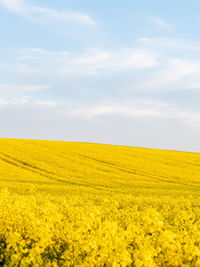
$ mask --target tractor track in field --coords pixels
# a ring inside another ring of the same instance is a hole
[[[75,158],[83,159],[84,161],[84,162],[80,162],[83,166],[84,164],[85,160],[92,162],[94,162],[100,164],[101,168],[101,169],[93,164],[91,167],[99,171],[107,173],[111,171],[108,169],[104,169],[101,167],[105,166],[117,171],[135,176],[140,176],[153,181],[162,182],[180,185],[183,186],[188,186],[196,188],[200,188],[200,185],[197,185],[186,183],[179,181],[175,181],[175,180],[180,178],[175,176],[171,178],[175,179],[173,180],[168,180],[167,181],[166,176],[160,174],[152,173],[154,174],[145,173],[144,170],[140,171],[136,170],[138,169],[123,168],[116,163],[114,162],[108,162],[104,160],[89,156],[74,152],[67,151],[67,154],[65,150],[61,153],[57,151],[54,151],[54,155],[55,154],[60,157],[64,157],[67,159],[68,157],[66,156],[70,155],[74,157]],[[52,148],[48,147],[48,150],[46,146],[41,148],[47,152]],[[150,157],[150,161],[154,161],[156,162],[157,161],[151,158]],[[165,162],[161,162],[167,164],[165,165],[169,165]],[[170,164],[174,166],[176,165]],[[175,166],[178,167],[180,166]]]
[[[53,172],[46,171],[46,170],[39,167],[37,167],[23,161],[17,159],[6,154],[7,153],[0,152],[1,155],[4,155],[2,156],[0,156],[0,160],[1,160],[16,167],[24,169],[33,173],[39,174],[39,175],[50,179],[60,183],[73,185],[78,186],[80,186],[96,188],[103,190],[108,189],[114,190],[113,186],[96,184],[89,183],[85,184],[85,183],[72,182],[67,180],[63,180],[58,178],[48,174]],[[66,176],[65,178],[67,178]],[[45,173],[42,173],[43,172]]]
[[[2,156],[0,156],[0,160],[1,160],[16,167],[21,168],[25,170],[29,171],[33,173],[35,173],[47,178],[52,179],[58,182],[63,182],[63,180],[55,177],[49,174],[49,172],[43,169],[39,168],[35,166],[33,166],[28,163],[24,162],[20,160],[18,160],[4,153],[0,152],[1,155],[4,155]]]
[[[87,186],[97,188],[109,188],[113,188],[112,186],[106,185],[102,185],[94,184],[89,182],[86,184],[87,183],[73,182],[68,180],[64,180],[59,177],[53,172],[47,170],[40,167],[37,167],[30,164],[21,160],[19,160],[3,152],[0,152],[0,159],[3,161],[16,167],[24,169],[33,173],[35,173],[42,176],[60,183],[81,186]],[[122,172],[123,173],[140,176],[155,181],[168,183],[175,184],[183,186],[188,186],[198,188],[200,187],[200,185],[195,185],[182,182],[179,182],[171,180],[167,180],[165,176],[157,175],[156,174],[152,175],[143,172],[143,173],[135,169],[126,169],[119,166],[115,163],[113,163],[107,162],[102,160],[87,156],[76,153],[68,152],[68,154],[78,157],[82,159],[97,163],[97,162],[105,166],[105,165]],[[68,179],[68,177],[60,175],[62,177],[66,179]]]
[[[182,182],[178,182],[170,180],[166,180],[166,178],[165,176],[157,175],[150,175],[146,173],[139,172],[135,169],[125,169],[119,166],[115,163],[112,163],[101,160],[91,157],[83,155],[76,153],[71,153],[70,151],[70,154],[78,157],[92,161],[98,162],[105,165],[109,166],[122,172],[135,175],[140,176],[151,179],[151,180],[156,181],[170,183],[185,186],[189,186],[197,188],[200,188],[200,185],[195,185]],[[174,178],[176,178],[175,176]]]

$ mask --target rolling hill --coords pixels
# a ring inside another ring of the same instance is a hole
[[[107,145],[84,143],[7,139],[0,139],[0,266],[9,266],[125,266],[200,266],[200,154],[183,152]]]
[[[1,185],[22,193],[29,190],[30,186],[34,186],[39,190],[54,194],[65,194],[70,190],[75,192],[77,191],[103,191],[107,192],[111,191],[134,194],[172,194],[176,195],[189,194],[199,194],[200,184],[200,154],[196,153],[192,153],[151,149],[96,144],[67,142],[4,139],[0,139],[0,173]]]

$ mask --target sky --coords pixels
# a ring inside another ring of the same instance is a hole
[[[92,0],[0,0],[0,137],[7,138],[22,138],[56,140],[100,143],[120,145],[200,152],[200,30],[200,1],[170,0],[166,1],[152,0],[127,0],[123,1],[109,0],[96,1]]]

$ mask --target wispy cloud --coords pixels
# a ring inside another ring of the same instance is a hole
[[[97,117],[106,115],[115,116],[120,115],[118,116],[133,117],[157,117],[163,115],[158,111],[156,109],[140,108],[127,107],[126,103],[123,104],[125,105],[115,105],[111,104],[107,105],[99,105],[88,107],[83,108],[75,109],[70,112],[70,114],[80,117],[88,119],[96,118]]]
[[[30,96],[26,96],[22,95],[21,96],[15,97],[1,97],[0,100],[0,107],[13,106],[18,107],[16,106],[27,105],[38,106],[47,108],[56,107],[56,102],[54,101],[44,100],[34,99],[34,98]]]
[[[47,107],[55,107],[56,106],[56,102],[52,101],[47,101],[41,100],[43,101],[39,100],[41,101],[36,101],[36,104]]]
[[[121,72],[128,70],[139,70],[151,68],[155,66],[159,63],[158,60],[154,54],[150,54],[149,52],[142,49],[134,48],[122,48],[115,52],[107,50],[89,50],[80,54],[74,54],[67,51],[50,51],[39,49],[27,48],[29,49],[22,49],[13,51],[14,55],[17,60],[16,64],[22,68],[24,67],[26,71],[23,73],[39,72],[42,74],[43,72],[47,73],[47,68],[49,72],[53,71],[55,75],[58,74],[61,76],[95,76],[112,73]],[[23,72],[20,70],[21,74]]]
[[[0,1],[1,5],[2,5],[9,10],[16,13],[21,13],[23,9],[24,5],[23,0],[2,0]]]
[[[174,58],[174,50],[179,49],[178,45],[173,47],[169,46],[160,48],[159,44],[161,40],[153,40],[154,46],[149,39],[144,45],[141,39],[137,46],[115,50],[100,50],[90,49],[78,54],[67,51],[55,51],[31,48],[16,49],[11,52],[8,61],[1,64],[1,80],[7,80],[12,79],[15,84],[21,84],[21,86],[15,86],[5,83],[0,85],[0,90],[8,91],[27,90],[43,90],[47,87],[54,92],[53,94],[58,95],[62,92],[65,96],[72,96],[76,98],[74,92],[80,92],[84,90],[90,94],[103,95],[102,91],[107,95],[123,98],[129,92],[133,97],[134,93],[138,95],[145,92],[165,92],[170,91],[200,89],[200,59],[187,59],[182,56]],[[188,47],[183,50],[185,54],[191,55],[191,50],[193,50],[193,43],[192,48]],[[170,53],[170,49],[174,49],[171,57]],[[34,86],[35,81],[38,81],[39,85]],[[27,89],[25,83],[29,84]],[[156,46],[158,41],[159,48]]]
[[[171,59],[165,64],[164,68],[161,69],[152,74],[147,76],[145,80],[140,82],[139,88],[143,89],[152,90],[172,90],[176,88],[177,89],[193,89],[197,88],[200,84],[200,61],[182,60],[184,59],[174,58],[176,59]]]
[[[146,51],[141,49],[131,48],[123,48],[118,51],[114,52],[108,51],[93,51],[88,54],[80,56],[79,58],[75,59],[74,63],[78,66],[78,65],[82,66],[86,65],[91,67],[98,72],[105,72],[109,73],[121,71],[131,69],[141,69],[150,68],[158,64],[158,62],[155,56],[150,54]]]
[[[85,120],[94,121],[101,121],[107,117],[114,118],[118,117],[119,118],[126,118],[136,120],[140,119],[141,123],[146,120],[153,119],[153,120],[160,119],[167,121],[168,120],[175,120],[179,122],[183,127],[196,129],[196,128],[200,129],[200,112],[187,112],[182,109],[170,104],[166,102],[162,102],[153,100],[135,99],[134,101],[114,102],[105,103],[101,103],[94,105],[82,106],[84,107],[74,109],[70,109],[66,112],[69,114],[80,119],[81,118]]]
[[[1,95],[5,93],[8,94],[19,94],[23,92],[29,92],[42,91],[47,89],[47,87],[46,86],[38,85],[25,85],[6,83],[0,83],[0,91]]]
[[[169,116],[166,113],[165,108],[166,110],[166,105],[160,102],[151,101],[147,101],[143,99],[137,99],[130,101],[112,102],[114,101],[107,103],[100,103],[95,105],[91,105],[75,109],[70,110],[70,114],[87,119],[91,119],[106,115],[113,116],[137,117],[141,118],[144,117],[165,117]]]
[[[7,98],[0,98],[0,107],[11,106],[16,106],[20,105],[27,104],[29,100],[29,96],[19,96],[21,97]]]
[[[190,56],[192,51],[200,50],[200,43],[195,41],[182,39],[178,38],[160,37],[151,38],[147,37],[141,37],[143,38],[139,38],[137,41],[138,44],[144,46],[148,46],[149,48],[160,49],[158,50],[165,49],[178,49],[180,53],[180,51],[190,50]]]
[[[166,22],[164,20],[154,16],[151,17],[151,18],[154,23],[155,23],[160,27],[165,29],[169,31],[173,31],[174,30],[172,26]]]
[[[27,19],[40,22],[46,22],[50,21],[61,22],[66,24],[71,23],[75,23],[88,26],[93,26],[97,23],[88,15],[80,12],[69,11],[65,11],[47,8],[48,7],[37,6],[28,2],[29,1],[21,0],[0,0],[0,4],[5,8],[14,13]]]

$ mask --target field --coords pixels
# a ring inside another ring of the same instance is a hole
[[[83,143],[44,141],[28,140],[0,139],[0,265],[9,266],[200,266],[200,154],[183,152]]]

